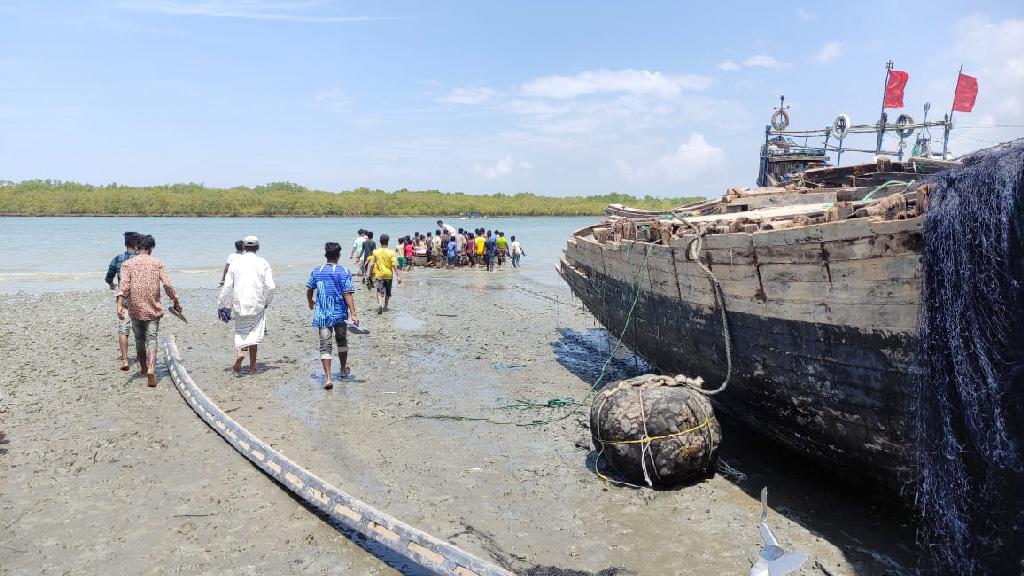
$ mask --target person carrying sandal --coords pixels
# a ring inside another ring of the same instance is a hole
[[[150,234],[140,238],[137,245],[138,255],[123,263],[120,270],[121,278],[120,288],[117,298],[117,314],[120,319],[124,319],[126,314],[125,305],[127,299],[127,314],[131,319],[140,369],[146,375],[148,387],[156,387],[155,371],[158,333],[160,320],[164,314],[161,302],[161,288],[171,298],[174,310],[180,313],[182,309],[180,302],[167,274],[163,262],[151,255],[155,245],[155,239]]]

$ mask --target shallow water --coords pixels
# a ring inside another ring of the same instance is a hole
[[[394,238],[408,234],[434,232],[436,218],[424,217],[380,218],[218,218],[156,217],[0,217],[0,292],[45,292],[94,289],[103,286],[103,278],[111,258],[122,251],[122,233],[129,230],[153,235],[158,243],[154,254],[166,263],[174,285],[186,288],[216,287],[227,255],[232,252],[234,241],[248,235],[257,235],[261,241],[261,254],[271,262],[278,283],[283,285],[304,282],[310,269],[323,261],[323,244],[328,241],[340,242],[347,257],[358,228],[367,228],[375,231],[375,238],[384,232]],[[566,240],[572,231],[595,221],[597,217],[532,217],[528,218],[487,218],[475,220],[447,219],[455,227],[498,229],[506,231],[506,238],[516,234],[526,252],[520,272],[544,284],[555,285],[561,282],[554,270]]]

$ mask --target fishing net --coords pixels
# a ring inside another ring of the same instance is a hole
[[[923,277],[920,328],[921,364],[925,369],[916,394],[917,505],[923,517],[918,536],[925,552],[926,573],[968,574],[1017,573],[1024,571],[1024,390],[1024,230],[1024,142],[1000,149],[978,153],[964,160],[962,167],[933,176],[924,228]]]

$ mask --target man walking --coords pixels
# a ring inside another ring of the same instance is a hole
[[[104,280],[111,290],[117,290],[121,277],[121,268],[124,262],[136,256],[138,242],[141,235],[135,232],[124,232],[124,239],[125,251],[112,259]],[[127,316],[118,319],[117,330],[119,347],[122,363],[120,369],[124,371],[129,371],[128,339],[131,329],[131,321]]]
[[[149,234],[139,239],[137,245],[138,255],[121,265],[121,285],[117,300],[117,311],[119,319],[124,319],[126,314],[125,307],[126,301],[136,343],[136,349],[141,372],[146,375],[148,387],[156,387],[155,368],[159,322],[163,315],[163,308],[161,302],[161,287],[172,301],[174,310],[180,313],[182,309],[175,290],[168,277],[163,263],[151,255],[155,245],[155,239]]]
[[[525,252],[522,247],[521,243],[517,240],[515,236],[511,236],[511,261],[514,268],[518,268],[521,257],[525,256]]]
[[[346,320],[358,325],[358,320],[354,300],[354,284],[350,270],[338,264],[342,246],[334,242],[327,242],[325,246],[326,264],[312,270],[310,277],[306,285],[308,306],[313,312],[312,326],[318,329],[320,356],[325,375],[324,389],[333,389],[332,360],[332,337],[336,344],[339,361],[339,378],[345,379],[350,372],[347,362],[348,350]]]
[[[388,248],[389,238],[388,234],[381,234],[380,239],[381,246],[371,256],[372,274],[375,282],[376,294],[378,305],[378,314],[381,314],[388,309],[389,300],[392,294],[392,284],[393,278],[397,278],[399,283],[402,283],[397,270],[397,260],[393,251]]]
[[[236,353],[233,369],[236,373],[240,372],[244,357],[244,350],[248,348],[249,358],[249,375],[256,374],[257,349],[266,332],[266,309],[271,304],[276,286],[274,282],[271,268],[268,262],[257,254],[260,246],[257,236],[248,236],[243,239],[243,254],[233,262],[229,269],[224,285],[219,293],[219,308],[231,308],[235,323],[234,345]]]
[[[464,229],[459,228],[457,233],[455,239],[457,246],[456,250],[458,257],[459,262],[463,253],[465,253],[466,237]]]
[[[236,251],[228,255],[222,274],[222,277],[219,282],[218,286],[223,286],[229,268],[233,261],[235,260],[243,254],[243,244],[242,240],[236,240],[234,244]]]
[[[370,278],[366,277],[368,273],[368,264],[367,260],[369,257],[377,247],[376,243],[373,239],[374,234],[371,230],[365,232],[366,237],[362,245],[362,252],[360,258],[361,263],[360,272],[365,278],[368,288],[372,286]]]
[[[487,231],[485,243],[487,271],[493,271],[497,250],[496,239],[491,231]]]
[[[351,252],[349,258],[354,260],[358,265],[362,257],[363,243],[366,238],[366,231],[363,229],[359,229],[357,236],[353,244],[353,247]]]
[[[505,260],[508,256],[508,244],[503,231],[496,231],[497,264],[499,269],[503,266]]]

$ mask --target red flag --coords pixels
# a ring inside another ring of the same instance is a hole
[[[975,103],[976,98],[978,91],[978,85],[976,77],[967,75],[960,73],[955,91],[952,109],[954,111],[971,112]]]
[[[904,90],[909,78],[908,72],[894,70],[890,71],[884,95],[883,108],[901,108],[904,106],[903,102]]]

